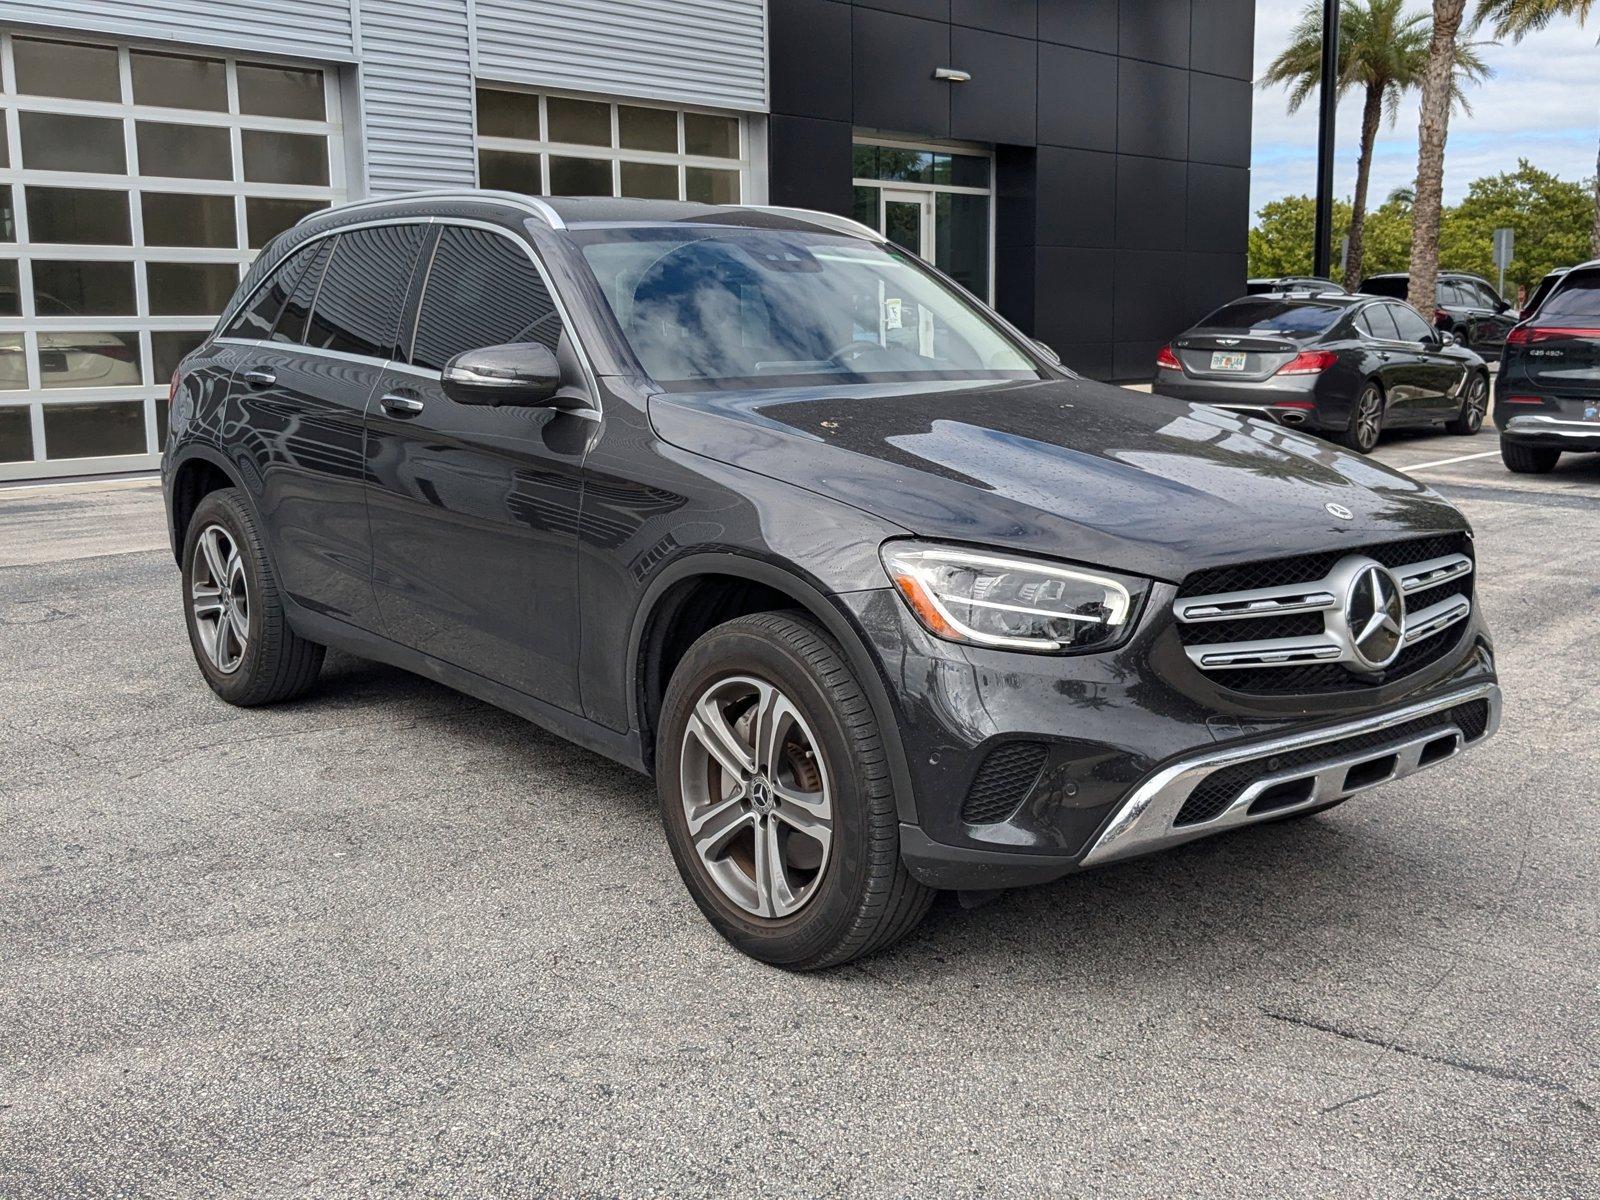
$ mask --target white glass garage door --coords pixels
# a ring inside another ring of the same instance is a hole
[[[538,195],[624,197],[736,204],[746,199],[749,158],[745,122],[729,114],[481,86],[477,90],[477,134],[480,187]]]
[[[301,217],[344,197],[344,163],[334,74],[314,67],[0,32],[0,418],[0,480],[143,469],[155,465],[165,431],[167,384],[178,360],[202,339],[260,245]]]

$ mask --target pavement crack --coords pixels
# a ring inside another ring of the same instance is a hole
[[[1272,1020],[1320,1032],[1427,1062],[1490,1078],[1527,1085],[1563,1097],[1585,1112],[1594,1113],[1594,1107],[1575,1093],[1564,1083],[1541,1076],[1405,1046],[1393,1041],[1350,1030],[1302,1016],[1262,1009],[1263,1015]],[[1359,1099],[1375,1095],[1375,1091],[1356,1096],[1322,1111],[1327,1112]]]
[[[1379,1087],[1347,1098],[1325,1107],[1320,1110],[1322,1115],[1328,1114],[1354,1103],[1380,1095],[1388,1089]]]

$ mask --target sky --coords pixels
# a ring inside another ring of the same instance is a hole
[[[1482,53],[1495,75],[1470,93],[1473,116],[1452,115],[1445,164],[1445,203],[1459,201],[1474,178],[1515,169],[1519,156],[1563,178],[1578,180],[1594,175],[1600,131],[1600,12],[1598,8],[1586,28],[1566,18],[1516,44],[1484,47]],[[1315,193],[1316,94],[1292,117],[1287,112],[1285,89],[1255,89],[1251,209],[1252,219],[1263,203],[1287,195]],[[1375,207],[1396,187],[1412,185],[1415,174],[1418,99],[1412,92],[1402,103],[1396,124],[1381,128],[1374,160],[1370,198]],[[1257,77],[1284,47],[1307,0],[1258,0],[1255,57]],[[1340,103],[1335,180],[1336,194],[1346,199],[1353,195],[1361,97],[1352,91]],[[1430,4],[1413,0],[1412,11],[1428,11]]]

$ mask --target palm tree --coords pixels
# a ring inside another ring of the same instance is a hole
[[[1364,98],[1345,282],[1352,290],[1363,275],[1364,232],[1375,143],[1385,112],[1392,125],[1403,93],[1419,84],[1427,61],[1428,17],[1405,12],[1406,0],[1341,0],[1339,94],[1361,88]],[[1321,4],[1311,0],[1292,32],[1290,44],[1268,67],[1260,86],[1288,86],[1288,110],[1295,113],[1320,85],[1322,33]],[[1483,80],[1488,73],[1474,46],[1458,46],[1454,99],[1465,108],[1464,83]]]
[[[1412,241],[1408,301],[1431,320],[1435,310],[1440,227],[1442,211],[1443,162],[1454,84],[1453,72],[1467,0],[1432,0],[1432,29],[1422,83],[1418,143],[1418,168],[1412,212]]]
[[[1580,23],[1586,22],[1594,7],[1595,0],[1479,0],[1477,19],[1490,21],[1497,37],[1511,36],[1517,42],[1529,33],[1542,29],[1559,16],[1575,16]],[[1597,167],[1594,185],[1595,212],[1591,235],[1591,250],[1596,257],[1600,257],[1600,154],[1597,154]]]

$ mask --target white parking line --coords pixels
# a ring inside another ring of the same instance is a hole
[[[1402,470],[1410,472],[1484,458],[1497,456],[1500,451],[1489,451],[1459,456],[1412,465],[1395,464]]]

